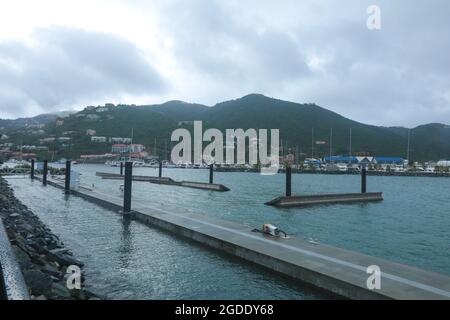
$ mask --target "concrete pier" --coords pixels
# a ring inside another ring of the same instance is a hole
[[[201,244],[227,253],[327,291],[336,295],[352,299],[450,299],[450,277],[370,256],[315,242],[311,242],[293,237],[285,238],[275,238],[259,233],[252,232],[251,227],[202,215],[190,213],[180,214],[150,207],[141,203],[133,203],[132,218],[145,224],[162,229],[195,241]],[[122,208],[122,198],[95,191],[79,190],[72,193],[110,209],[120,212]],[[368,266],[379,266],[381,273],[381,289],[369,289],[367,285],[369,279]],[[63,189],[65,184],[50,178],[49,184]]]
[[[366,202],[380,201],[383,200],[381,192],[372,192],[370,193],[355,193],[333,194],[320,194],[314,195],[296,196],[292,196],[278,197],[264,204],[279,207],[299,207],[312,205],[345,203]]]
[[[221,184],[215,184],[191,181],[176,181],[168,177],[161,177],[147,176],[133,175],[131,180],[135,181],[148,182],[156,184],[162,184],[182,187],[186,187],[206,190],[213,191],[225,192],[231,190],[225,186]],[[96,172],[96,176],[100,176],[103,179],[120,180],[124,178],[117,174],[112,173]]]

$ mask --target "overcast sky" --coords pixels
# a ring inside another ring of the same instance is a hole
[[[15,1],[0,0],[0,118],[12,118],[68,109],[80,109],[90,104],[119,103],[158,103],[174,99],[211,105],[255,92],[282,99],[298,102],[313,102],[355,120],[371,124],[412,126],[430,122],[450,123],[450,2],[446,0],[388,0],[384,1],[348,0],[343,1],[319,0],[220,0],[155,0],[139,1],[97,0],[55,1],[45,0]],[[366,8],[373,3],[381,8],[381,30],[368,30]]]

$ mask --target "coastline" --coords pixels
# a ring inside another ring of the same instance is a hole
[[[68,266],[75,265],[82,269],[83,263],[75,258],[69,248],[65,247],[64,243],[32,212],[15,197],[12,189],[4,178],[0,176],[0,216],[5,226],[9,240],[23,275],[32,300],[81,300],[98,299],[97,295],[83,288],[85,279],[82,272],[81,281],[81,289],[69,290],[66,285],[68,275],[66,271]]]

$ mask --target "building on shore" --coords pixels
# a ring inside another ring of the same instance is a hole
[[[103,136],[91,136],[91,142],[101,143],[105,143],[107,142],[107,138]]]
[[[113,144],[111,148],[111,152],[117,154],[129,153],[129,145],[125,144]]]
[[[442,167],[450,167],[450,160],[441,160],[437,162],[437,166]]]

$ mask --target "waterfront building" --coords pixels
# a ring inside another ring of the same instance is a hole
[[[129,145],[129,151],[132,153],[139,153],[145,150],[145,146],[141,144],[133,144]]]
[[[91,142],[101,143],[105,143],[107,142],[107,138],[103,136],[92,136],[91,138]]]
[[[437,166],[444,167],[450,167],[450,160],[441,160],[437,162]]]
[[[86,131],[86,135],[91,136],[95,136],[96,134],[96,130],[92,129],[87,129]]]
[[[111,152],[114,153],[122,154],[123,153],[128,153],[130,149],[129,150],[129,145],[123,144],[113,144],[112,147]]]
[[[375,164],[386,165],[403,165],[404,163],[404,159],[399,157],[374,157],[373,161],[371,161]]]

